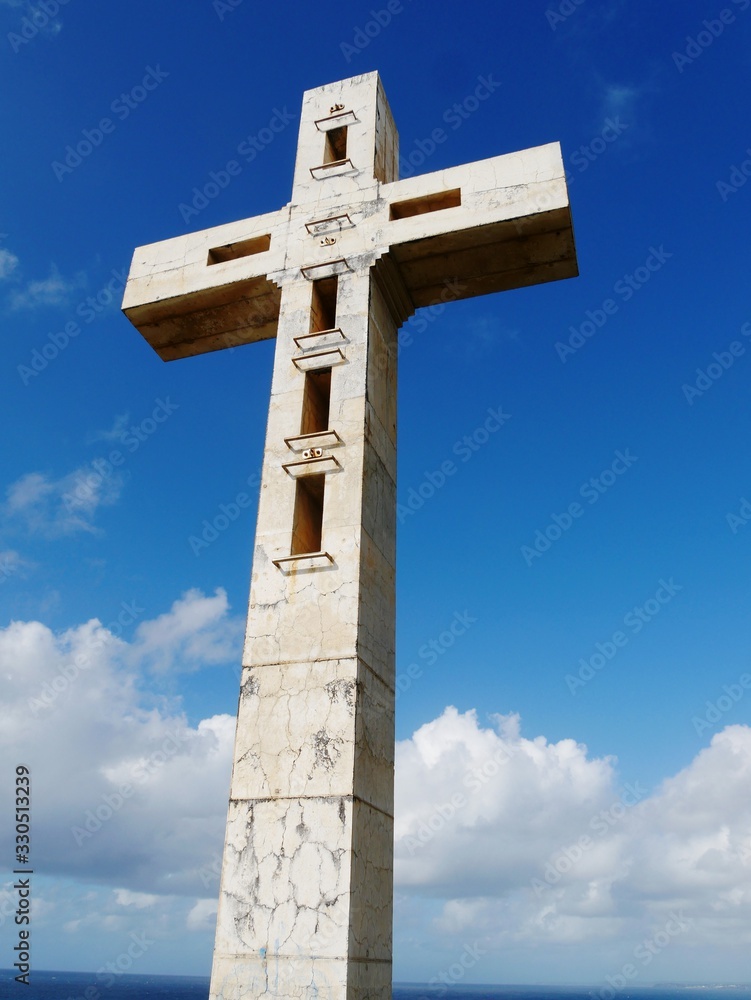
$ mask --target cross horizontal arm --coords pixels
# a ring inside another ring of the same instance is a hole
[[[554,143],[384,185],[374,181],[358,193],[326,195],[325,180],[316,201],[288,206],[278,211],[136,249],[123,304],[123,311],[165,361],[276,337],[283,275],[296,274],[312,280],[320,268],[357,259],[359,268],[388,255],[410,311],[445,300],[447,283],[452,283],[451,298],[460,299],[575,276],[578,271],[564,167],[559,145]]]
[[[125,313],[163,360],[171,360],[275,337],[280,305],[280,288],[267,278],[269,273],[284,268],[290,211],[288,206],[276,212],[227,224],[141,247],[135,250],[122,307]]]
[[[578,275],[573,231],[564,169],[559,144],[555,143],[385,185],[380,193],[390,207],[388,235],[390,251],[416,308],[445,300],[446,282],[452,280],[452,298],[460,299]],[[453,203],[445,208],[435,193],[453,194]]]

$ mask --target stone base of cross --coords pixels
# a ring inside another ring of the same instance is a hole
[[[326,998],[333,1000],[386,1000],[390,995],[392,946],[397,329],[417,308],[445,301],[449,281],[457,299],[575,276],[577,268],[564,168],[558,143],[398,181],[398,136],[379,77],[372,73],[309,91],[304,96],[292,201],[279,211],[140,248],[135,251],[123,311],[165,361],[273,337],[277,339],[263,468],[211,988],[211,1000]]]

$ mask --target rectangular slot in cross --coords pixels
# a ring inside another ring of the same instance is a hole
[[[305,435],[323,432],[329,429],[330,400],[331,384],[331,368],[325,368],[306,372],[305,377],[300,435]]]
[[[292,556],[321,552],[322,543],[323,512],[325,483],[325,475],[304,476],[296,481],[296,492],[291,552]]]
[[[271,234],[266,234],[245,240],[210,249],[209,251],[207,265],[213,265],[262,253],[270,250]]]
[[[312,285],[311,321],[310,333],[315,333],[334,329],[336,325],[336,318],[338,291],[338,275],[314,281]]]
[[[326,165],[343,161],[347,159],[347,138],[348,126],[341,126],[337,128],[329,130],[325,133],[325,147],[323,163]]]
[[[461,206],[461,189],[453,189],[451,190],[391,204],[391,220],[401,219]]]

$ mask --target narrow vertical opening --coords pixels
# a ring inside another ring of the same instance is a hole
[[[316,333],[336,328],[336,320],[338,289],[338,276],[313,281],[313,287],[311,311],[311,324],[310,333]]]
[[[323,506],[325,479],[324,474],[300,477],[296,482],[296,493],[291,556],[320,552],[322,547]]]
[[[330,130],[325,133],[325,140],[324,165],[341,161],[347,159],[347,138],[348,126],[341,126]]]
[[[306,372],[304,387],[301,427],[300,435],[320,433],[329,430],[330,397],[331,389],[331,368]]]

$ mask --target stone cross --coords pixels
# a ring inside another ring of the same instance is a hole
[[[281,210],[136,249],[122,309],[164,361],[277,337],[257,525],[210,998],[216,1000],[314,998],[388,1000],[392,977],[397,331],[417,307],[574,276],[577,268],[563,162],[557,143],[399,181],[398,134],[377,72],[307,91],[303,99],[292,201]]]

